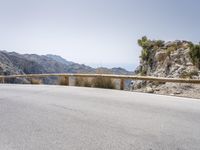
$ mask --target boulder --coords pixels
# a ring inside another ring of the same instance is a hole
[[[182,92],[178,90],[173,93],[175,94],[181,94]]]
[[[154,93],[154,92],[153,88],[148,86],[147,88],[146,86],[146,92],[149,93]]]

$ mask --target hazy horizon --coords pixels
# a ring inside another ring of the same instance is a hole
[[[199,42],[200,29],[199,12],[200,1],[196,0],[191,1],[187,0],[167,0],[154,0],[150,1],[142,0],[84,0],[42,0],[0,0],[0,24],[0,49],[10,51],[15,51],[19,53],[30,53],[42,55],[47,54],[52,54],[59,55],[67,60],[92,66],[115,67],[121,67],[132,71],[139,63],[139,57],[141,48],[137,45],[137,40],[145,35],[152,39],[159,39],[167,41],[177,40],[187,40],[195,42]]]

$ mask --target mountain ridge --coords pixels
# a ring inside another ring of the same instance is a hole
[[[101,69],[104,73],[105,72],[116,74],[132,74],[132,72],[131,72],[119,67],[108,69],[110,68],[93,68],[89,66],[82,64],[77,63],[70,61],[68,61],[62,57],[58,55],[49,54],[45,55],[31,54],[21,54],[14,52],[10,52],[3,50],[4,51],[0,51],[0,73],[1,75],[22,74],[27,74],[48,73],[94,73]]]

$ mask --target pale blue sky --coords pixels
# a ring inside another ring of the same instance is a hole
[[[190,40],[196,42],[200,41],[200,1],[198,0],[0,0],[0,50],[15,51],[21,53],[29,53],[46,54],[48,53],[60,55],[69,60],[95,66],[107,66],[111,67],[118,66],[125,67],[132,71],[139,61],[140,48],[137,45],[137,39],[145,35],[153,39],[174,40],[179,39]]]

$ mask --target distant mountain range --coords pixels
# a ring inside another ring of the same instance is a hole
[[[49,54],[45,55],[29,54],[21,54],[14,52],[0,51],[0,75],[24,74],[31,74],[52,73],[95,73],[99,71],[104,72],[102,73],[122,74],[132,74],[132,72],[130,72],[122,68],[110,68],[112,69],[106,68],[93,68],[89,66],[65,60],[65,59],[60,56],[56,55]]]

